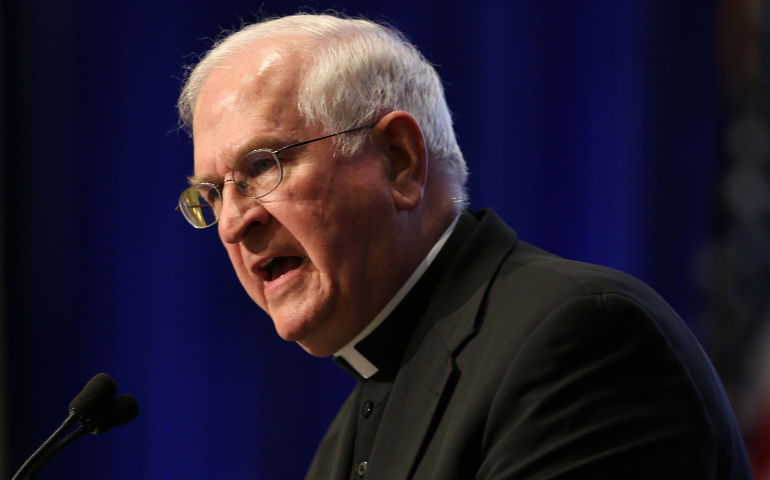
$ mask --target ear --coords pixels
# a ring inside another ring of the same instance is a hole
[[[418,206],[422,200],[427,178],[427,152],[423,135],[418,123],[409,113],[402,111],[396,111],[388,114],[381,119],[374,128],[373,137],[375,143],[384,155],[394,203],[398,209],[406,211],[412,210]]]

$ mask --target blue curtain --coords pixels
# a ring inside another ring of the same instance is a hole
[[[277,337],[270,321],[244,294],[214,231],[193,231],[173,209],[192,167],[192,143],[178,130],[174,108],[184,64],[192,62],[191,52],[203,53],[221,30],[254,20],[257,9],[269,15],[295,12],[304,4],[317,11],[340,6],[340,1],[146,0],[19,0],[2,3],[3,122],[2,126],[3,264],[7,472],[11,474],[66,416],[68,403],[94,373],[107,372],[140,401],[141,413],[137,421],[100,436],[88,435],[51,462],[49,477],[81,479],[301,478],[328,423],[354,383],[328,359],[317,359]],[[701,316],[705,301],[699,294],[690,267],[702,241],[711,235],[719,141],[719,117],[715,73],[715,0],[548,1],[490,0],[471,4],[454,0],[369,2],[349,0],[343,11],[387,21],[402,29],[435,65],[444,79],[459,138],[471,169],[470,190],[473,208],[494,207],[524,239],[564,256],[611,266],[643,278],[668,299],[707,345],[708,340]]]

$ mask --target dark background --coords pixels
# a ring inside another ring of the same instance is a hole
[[[761,65],[761,22],[749,23],[744,1],[723,8],[716,0],[481,1],[468,3],[455,0],[367,2],[202,0],[4,0],[1,7],[2,129],[0,133],[2,240],[2,377],[5,389],[3,418],[5,477],[9,476],[66,416],[68,402],[96,372],[107,372],[139,400],[142,413],[135,422],[100,436],[87,436],[54,460],[39,478],[118,479],[301,479],[329,421],[353,386],[353,380],[328,359],[317,359],[278,338],[269,319],[249,300],[237,280],[214,229],[195,232],[173,208],[192,168],[192,142],[177,127],[175,107],[184,65],[206,50],[221,30],[267,15],[331,8],[392,23],[405,32],[435,65],[443,77],[459,140],[469,164],[472,207],[493,206],[524,239],[563,256],[610,266],[642,278],[669,300],[704,343],[734,393],[751,380],[725,353],[745,342],[758,311],[730,307],[751,304],[741,297],[719,310],[714,279],[715,258],[734,218],[722,195],[731,160],[724,135],[760,86],[761,69],[746,71],[747,65]],[[746,283],[761,298],[768,269],[759,269],[759,280]],[[739,412],[749,438],[753,416]],[[735,35],[736,25],[755,34],[749,38]],[[748,234],[762,244],[763,229]]]

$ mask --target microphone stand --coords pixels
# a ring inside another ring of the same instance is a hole
[[[71,402],[68,416],[64,421],[54,432],[21,466],[11,480],[22,480],[33,479],[44,465],[60,451],[74,441],[88,433],[100,434],[118,426],[133,420],[139,413],[138,405],[133,395],[126,393],[118,396],[114,396],[117,390],[115,383],[108,375],[102,373],[97,375],[88,382],[84,388]],[[82,424],[60,441],[63,434],[77,422]]]
[[[42,467],[46,464],[60,451],[74,441],[90,432],[89,428],[84,425],[81,425],[65,437],[42,455],[36,463],[34,463],[24,478],[26,480],[33,480]]]
[[[44,456],[47,452],[58,440],[78,419],[78,414],[74,411],[70,411],[69,415],[64,421],[54,432],[22,465],[11,480],[20,480],[28,469],[37,462],[40,458]]]

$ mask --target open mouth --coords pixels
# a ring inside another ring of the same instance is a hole
[[[292,270],[299,268],[302,264],[304,260],[302,257],[292,256],[287,256],[285,257],[272,257],[259,264],[259,270],[258,274],[262,280],[267,282],[272,281],[281,277]]]

